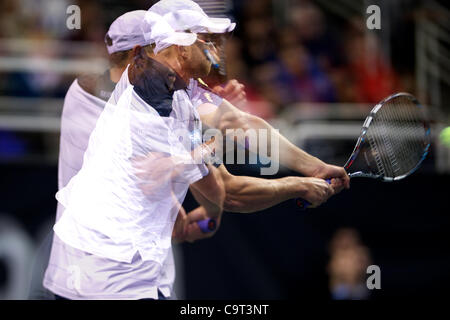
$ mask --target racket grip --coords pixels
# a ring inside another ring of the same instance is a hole
[[[295,201],[296,207],[300,210],[302,211],[307,209],[311,204],[310,202],[304,199],[300,198],[296,198]],[[331,179],[326,179],[325,181],[329,184],[331,184]]]
[[[217,226],[217,223],[215,219],[205,219],[197,222],[197,223],[199,227],[203,233],[207,233],[215,231]]]

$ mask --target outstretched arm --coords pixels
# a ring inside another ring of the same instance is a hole
[[[212,128],[217,128],[225,135],[227,129],[241,129],[245,131],[249,129],[264,129],[268,131],[268,136],[277,136],[279,143],[279,160],[281,164],[305,176],[326,179],[336,178],[333,181],[336,193],[340,191],[344,188],[349,188],[350,179],[344,169],[340,167],[327,164],[302,150],[293,144],[276,130],[266,121],[258,117],[239,110],[235,105],[245,103],[245,96],[243,86],[235,80],[231,80],[224,88],[219,87],[215,87],[214,90],[217,94],[225,98],[220,106],[214,109],[208,108],[208,104],[199,107],[201,119],[204,124]],[[252,152],[259,152],[256,145],[250,145],[249,147]],[[267,150],[271,150],[270,141],[272,139],[267,139]],[[202,108],[208,110],[202,113]],[[233,101],[234,105],[227,100]],[[260,145],[260,140],[257,144]]]
[[[334,194],[334,189],[322,179],[317,178],[301,177],[286,177],[278,179],[267,179],[245,176],[235,176],[230,173],[226,169],[222,164],[219,168],[225,187],[226,193],[224,205],[224,210],[231,212],[249,213],[260,211],[278,204],[287,200],[299,197],[306,199],[314,206],[318,206],[327,200],[330,196]]]
[[[226,170],[225,166],[221,165],[217,170],[224,185],[225,189],[225,194],[223,208],[225,211],[241,213],[250,213],[260,211],[290,199],[301,197],[309,201],[314,206],[318,206],[327,200],[334,192],[333,186],[331,186],[322,179],[306,177],[288,177],[277,179],[265,179],[246,176],[235,176],[231,174]],[[207,208],[209,202],[204,199],[204,196],[193,188],[190,189],[198,202],[207,206],[201,206],[195,209],[188,214],[181,210],[178,216],[173,236],[174,240],[178,242],[186,241],[191,242],[213,236],[216,232],[208,233],[203,233],[196,222],[213,216],[217,222],[217,226],[220,226],[221,215],[211,215]]]

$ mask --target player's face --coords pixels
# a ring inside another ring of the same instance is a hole
[[[211,70],[212,63],[205,52],[206,49],[212,57],[218,62],[220,61],[219,55],[217,49],[212,40],[214,40],[214,35],[204,34],[198,34],[198,39],[191,47],[191,55],[190,68],[194,78],[203,77],[207,76]]]

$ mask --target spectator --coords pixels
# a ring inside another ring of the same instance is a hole
[[[369,249],[363,245],[356,230],[349,228],[344,228],[338,230],[333,237],[329,245],[330,255],[330,260],[328,265],[329,283],[332,298],[338,300],[363,300],[369,298],[369,292],[365,280],[367,267],[370,265]]]
[[[288,20],[291,26],[290,29],[294,31],[299,42],[309,51],[311,55],[317,62],[321,69],[327,72],[331,72],[342,64],[341,51],[338,44],[338,35],[330,32],[326,19],[322,10],[312,2],[303,0],[299,2],[290,9],[288,13]]]
[[[296,44],[279,49],[279,60],[281,72],[280,76],[282,82],[288,85],[291,96],[289,102],[336,102],[333,86],[329,78],[321,69],[309,52],[300,44]]]
[[[379,41],[375,34],[366,32],[364,21],[359,18],[353,20],[352,24],[347,32],[346,44],[344,52],[346,53],[348,73],[352,83],[351,87],[355,89],[352,95],[345,98],[355,102],[367,102],[376,103],[391,94],[400,90],[400,84],[397,75],[385,59],[381,50]]]

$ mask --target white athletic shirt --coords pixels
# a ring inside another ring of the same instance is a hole
[[[152,233],[144,233],[127,244],[124,235],[115,239],[119,244],[109,237],[93,228],[78,221],[76,215],[67,215],[67,219],[58,232],[73,246],[68,245],[55,236],[48,268],[44,280],[44,286],[55,293],[70,299],[125,299],[158,298],[158,288],[167,298],[170,294],[175,277],[175,271],[170,244],[171,231],[179,206],[175,204],[168,220],[164,221],[165,227],[159,230],[165,235],[165,239],[158,238],[157,246],[164,249],[157,252],[139,244],[141,242],[151,241]],[[69,90],[65,100],[63,117],[59,174],[59,186],[64,187],[71,176],[75,175],[80,168],[83,151],[83,141],[86,147],[89,134],[104,105],[104,101],[86,92],[75,81]],[[184,90],[174,94],[174,109],[171,115],[191,120],[198,116],[192,107],[186,108],[188,104]],[[117,85],[110,102],[114,104],[129,85],[127,69]],[[207,169],[201,164],[192,169],[192,176],[184,176],[185,185],[207,174]],[[150,107],[137,96],[132,99],[141,107]],[[175,191],[183,199],[188,187]],[[57,222],[64,208],[58,203]],[[95,215],[98,210],[91,210],[88,217]],[[124,231],[134,234],[138,229],[131,229]],[[85,204],[84,209],[88,210],[93,207]],[[88,184],[94,193],[97,189]],[[67,161],[76,161],[75,157],[79,160],[74,164]],[[191,82],[189,91],[193,94],[192,87]],[[75,231],[70,229],[74,226],[78,226]],[[156,209],[152,209],[160,212],[161,206]],[[171,121],[168,116],[166,123]],[[201,132],[201,127],[195,128]],[[97,244],[102,243],[101,249]],[[92,178],[86,180],[92,182]]]

